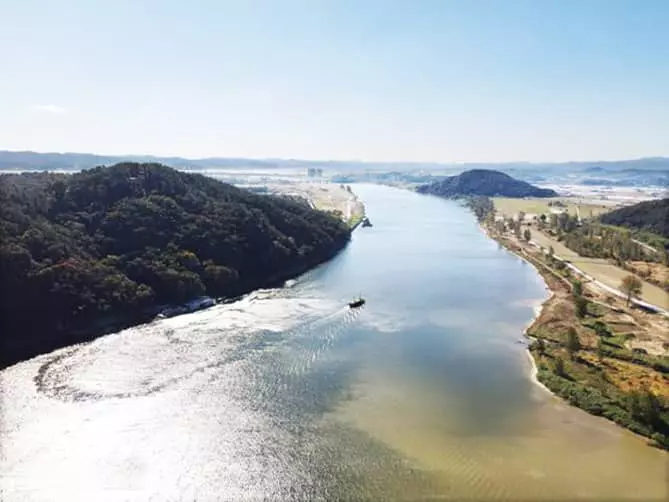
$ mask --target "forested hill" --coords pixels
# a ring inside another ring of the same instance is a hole
[[[159,164],[124,163],[68,175],[39,173],[0,176],[0,319],[1,323],[0,362],[2,366],[97,334],[106,327],[130,324],[155,313],[157,305],[182,302],[199,295],[232,296],[294,276],[334,256],[349,240],[350,232],[346,225],[335,217],[281,197],[257,195],[201,175],[183,173]]]
[[[499,171],[482,169],[474,169],[462,173],[456,176],[451,176],[439,181],[417,187],[418,193],[430,194],[445,197],[476,196],[483,196],[528,197],[552,197],[557,196],[556,192],[550,189],[543,189],[512,177]]]
[[[601,221],[606,224],[621,226],[634,229],[644,230],[669,238],[669,197],[659,200],[645,201],[634,205],[625,207],[606,213],[601,216]]]

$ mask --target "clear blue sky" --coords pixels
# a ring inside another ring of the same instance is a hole
[[[0,149],[163,155],[431,161],[551,161],[669,156],[669,0],[459,0],[237,1],[209,0],[0,0]]]

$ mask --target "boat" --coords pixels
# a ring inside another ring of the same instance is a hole
[[[366,300],[361,297],[358,297],[358,298],[352,301],[348,304],[350,308],[355,309],[353,308],[358,308],[364,305],[366,301]]]

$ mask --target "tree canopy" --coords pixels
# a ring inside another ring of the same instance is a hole
[[[665,238],[669,238],[669,197],[664,199],[647,201],[642,202],[606,213],[601,216],[601,221],[606,224],[621,226],[633,229],[645,230],[661,236]]]
[[[155,311],[158,305],[182,302],[199,295],[232,296],[294,276],[332,257],[351,238],[349,228],[340,220],[295,201],[276,196],[258,195],[198,174],[187,174],[159,164],[122,163],[109,167],[100,167],[72,175],[29,173],[0,176],[0,278],[2,334],[0,364],[4,365],[71,342],[75,333],[92,332],[93,327],[121,319],[132,322]]]
[[[626,275],[621,281],[620,285],[620,289],[626,296],[627,305],[633,297],[639,296],[642,292],[643,283],[639,278],[634,275]]]

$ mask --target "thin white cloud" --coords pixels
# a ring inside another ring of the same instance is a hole
[[[53,104],[42,104],[40,105],[35,105],[33,107],[36,111],[54,114],[62,114],[67,112],[66,108]]]

